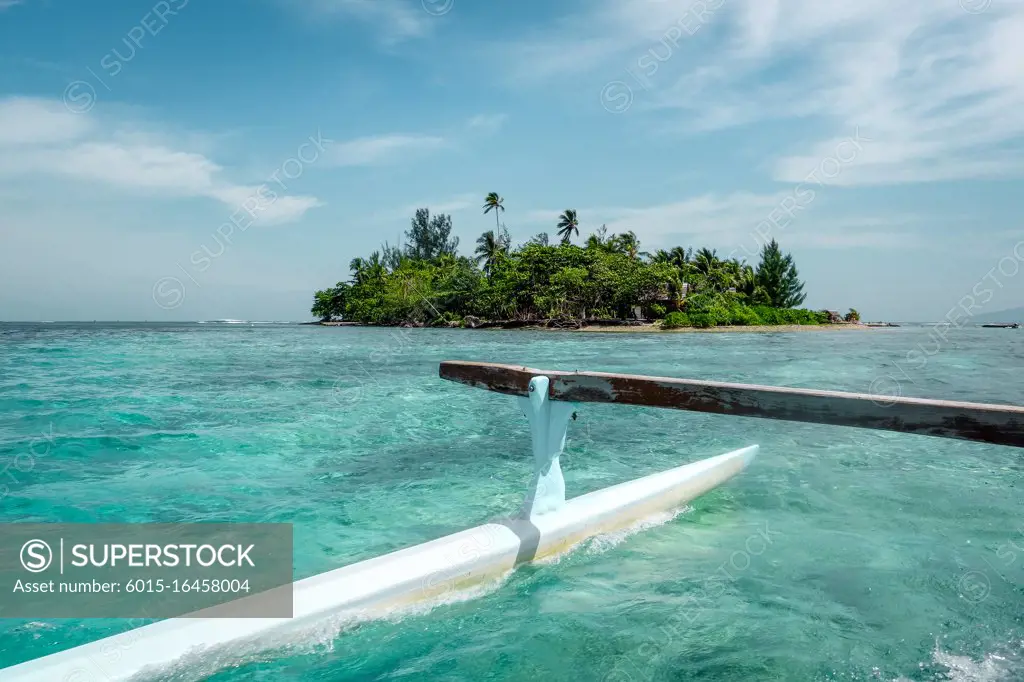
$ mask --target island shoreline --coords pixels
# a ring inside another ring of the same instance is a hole
[[[476,327],[440,327],[392,325],[379,325],[341,321],[321,321],[306,324],[332,327],[398,328],[403,329],[461,329],[481,331],[530,331],[584,333],[746,333],[792,332],[809,331],[867,330],[876,329],[867,325],[840,323],[813,325],[751,325],[747,326],[727,325],[706,328],[686,327],[665,330],[655,323],[611,325],[589,325],[578,327],[547,326],[542,324],[506,326],[498,324]]]

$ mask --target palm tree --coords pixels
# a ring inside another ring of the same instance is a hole
[[[718,264],[717,254],[716,250],[712,250],[707,248],[701,248],[694,257],[694,263],[698,271],[705,276],[709,276]]]
[[[562,244],[569,244],[573,235],[579,236],[578,219],[576,211],[572,209],[568,209],[559,217],[559,221],[557,225],[558,229],[557,234],[561,235]]]
[[[387,273],[387,269],[382,259],[379,251],[374,251],[370,256],[369,261],[364,261],[364,265],[368,278],[379,282],[384,280],[384,278]]]
[[[668,292],[674,310],[680,310],[688,292],[688,286],[677,273],[671,277],[667,283]]]
[[[658,249],[651,257],[651,262],[655,264],[664,264],[673,265],[671,254],[667,251],[663,249]]]
[[[647,257],[651,255],[645,251],[640,251],[640,241],[637,237],[635,231],[631,230],[620,235],[616,235],[608,241],[611,245],[612,249],[618,253],[626,254],[631,260],[635,260],[641,256]]]
[[[636,260],[640,254],[639,249],[639,239],[632,230],[623,234],[617,235],[611,240],[617,252],[625,254],[632,260]]]
[[[738,292],[746,296],[749,304],[753,302],[757,284],[755,272],[753,267],[746,264],[742,264],[736,277],[735,286]]]
[[[684,268],[690,261],[692,257],[692,250],[685,249],[681,246],[677,246],[672,248],[669,254],[670,258],[670,262],[678,268]]]
[[[718,268],[722,273],[722,279],[726,282],[724,289],[734,289],[738,290],[742,281],[744,264],[738,259],[734,258],[729,260],[719,261]]]
[[[351,259],[349,267],[353,274],[353,283],[358,285],[364,283],[366,280],[366,261],[360,257]]]
[[[475,250],[475,259],[477,263],[483,262],[483,268],[486,273],[490,275],[497,261],[507,252],[508,244],[504,234],[496,234],[494,231],[490,230],[481,235],[477,240],[477,246]]]
[[[499,225],[498,219],[499,217],[499,213],[504,212],[503,199],[495,192],[490,192],[485,198],[485,202],[483,207],[485,215],[493,210],[495,212],[496,222],[496,229]]]

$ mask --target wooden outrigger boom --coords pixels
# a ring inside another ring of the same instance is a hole
[[[550,379],[550,399],[554,401],[614,403],[667,408],[700,412],[894,431],[1020,447],[1024,447],[1024,407],[1007,405],[949,401],[707,381],[662,377],[594,372],[553,371],[493,363],[448,361],[440,363],[440,378],[510,395],[526,396],[531,378],[544,375]]]

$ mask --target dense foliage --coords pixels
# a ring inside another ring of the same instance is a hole
[[[350,261],[351,280],[316,293],[312,313],[318,317],[384,325],[404,324],[459,325],[469,316],[494,321],[562,320],[575,321],[641,316],[665,320],[664,327],[781,324],[816,324],[829,321],[826,314],[792,308],[804,301],[803,287],[791,256],[783,254],[774,240],[763,247],[760,262],[755,268],[737,260],[720,260],[714,250],[702,249],[695,253],[681,247],[644,253],[634,232],[609,236],[604,227],[588,237],[583,247],[570,243],[579,230],[576,212],[568,209],[558,218],[557,231],[561,242],[551,245],[546,232],[513,249],[507,229],[496,218],[504,209],[500,195],[492,192],[485,200],[484,213],[495,213],[495,228],[478,237],[473,258],[458,255],[450,215],[431,215],[427,209],[417,210],[402,249],[384,245],[381,251]]]

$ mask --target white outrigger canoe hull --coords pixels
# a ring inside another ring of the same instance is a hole
[[[740,473],[756,455],[759,447],[755,445],[576,497],[545,513],[490,523],[298,581],[293,584],[293,618],[178,618],[166,620],[2,670],[0,678],[8,682],[113,682],[161,679],[175,669],[198,676],[212,675],[217,669],[244,661],[249,655],[303,642],[316,633],[344,623],[381,617],[403,608],[432,601],[500,578],[520,564],[558,555],[592,536],[626,528],[656,513],[675,510]]]

